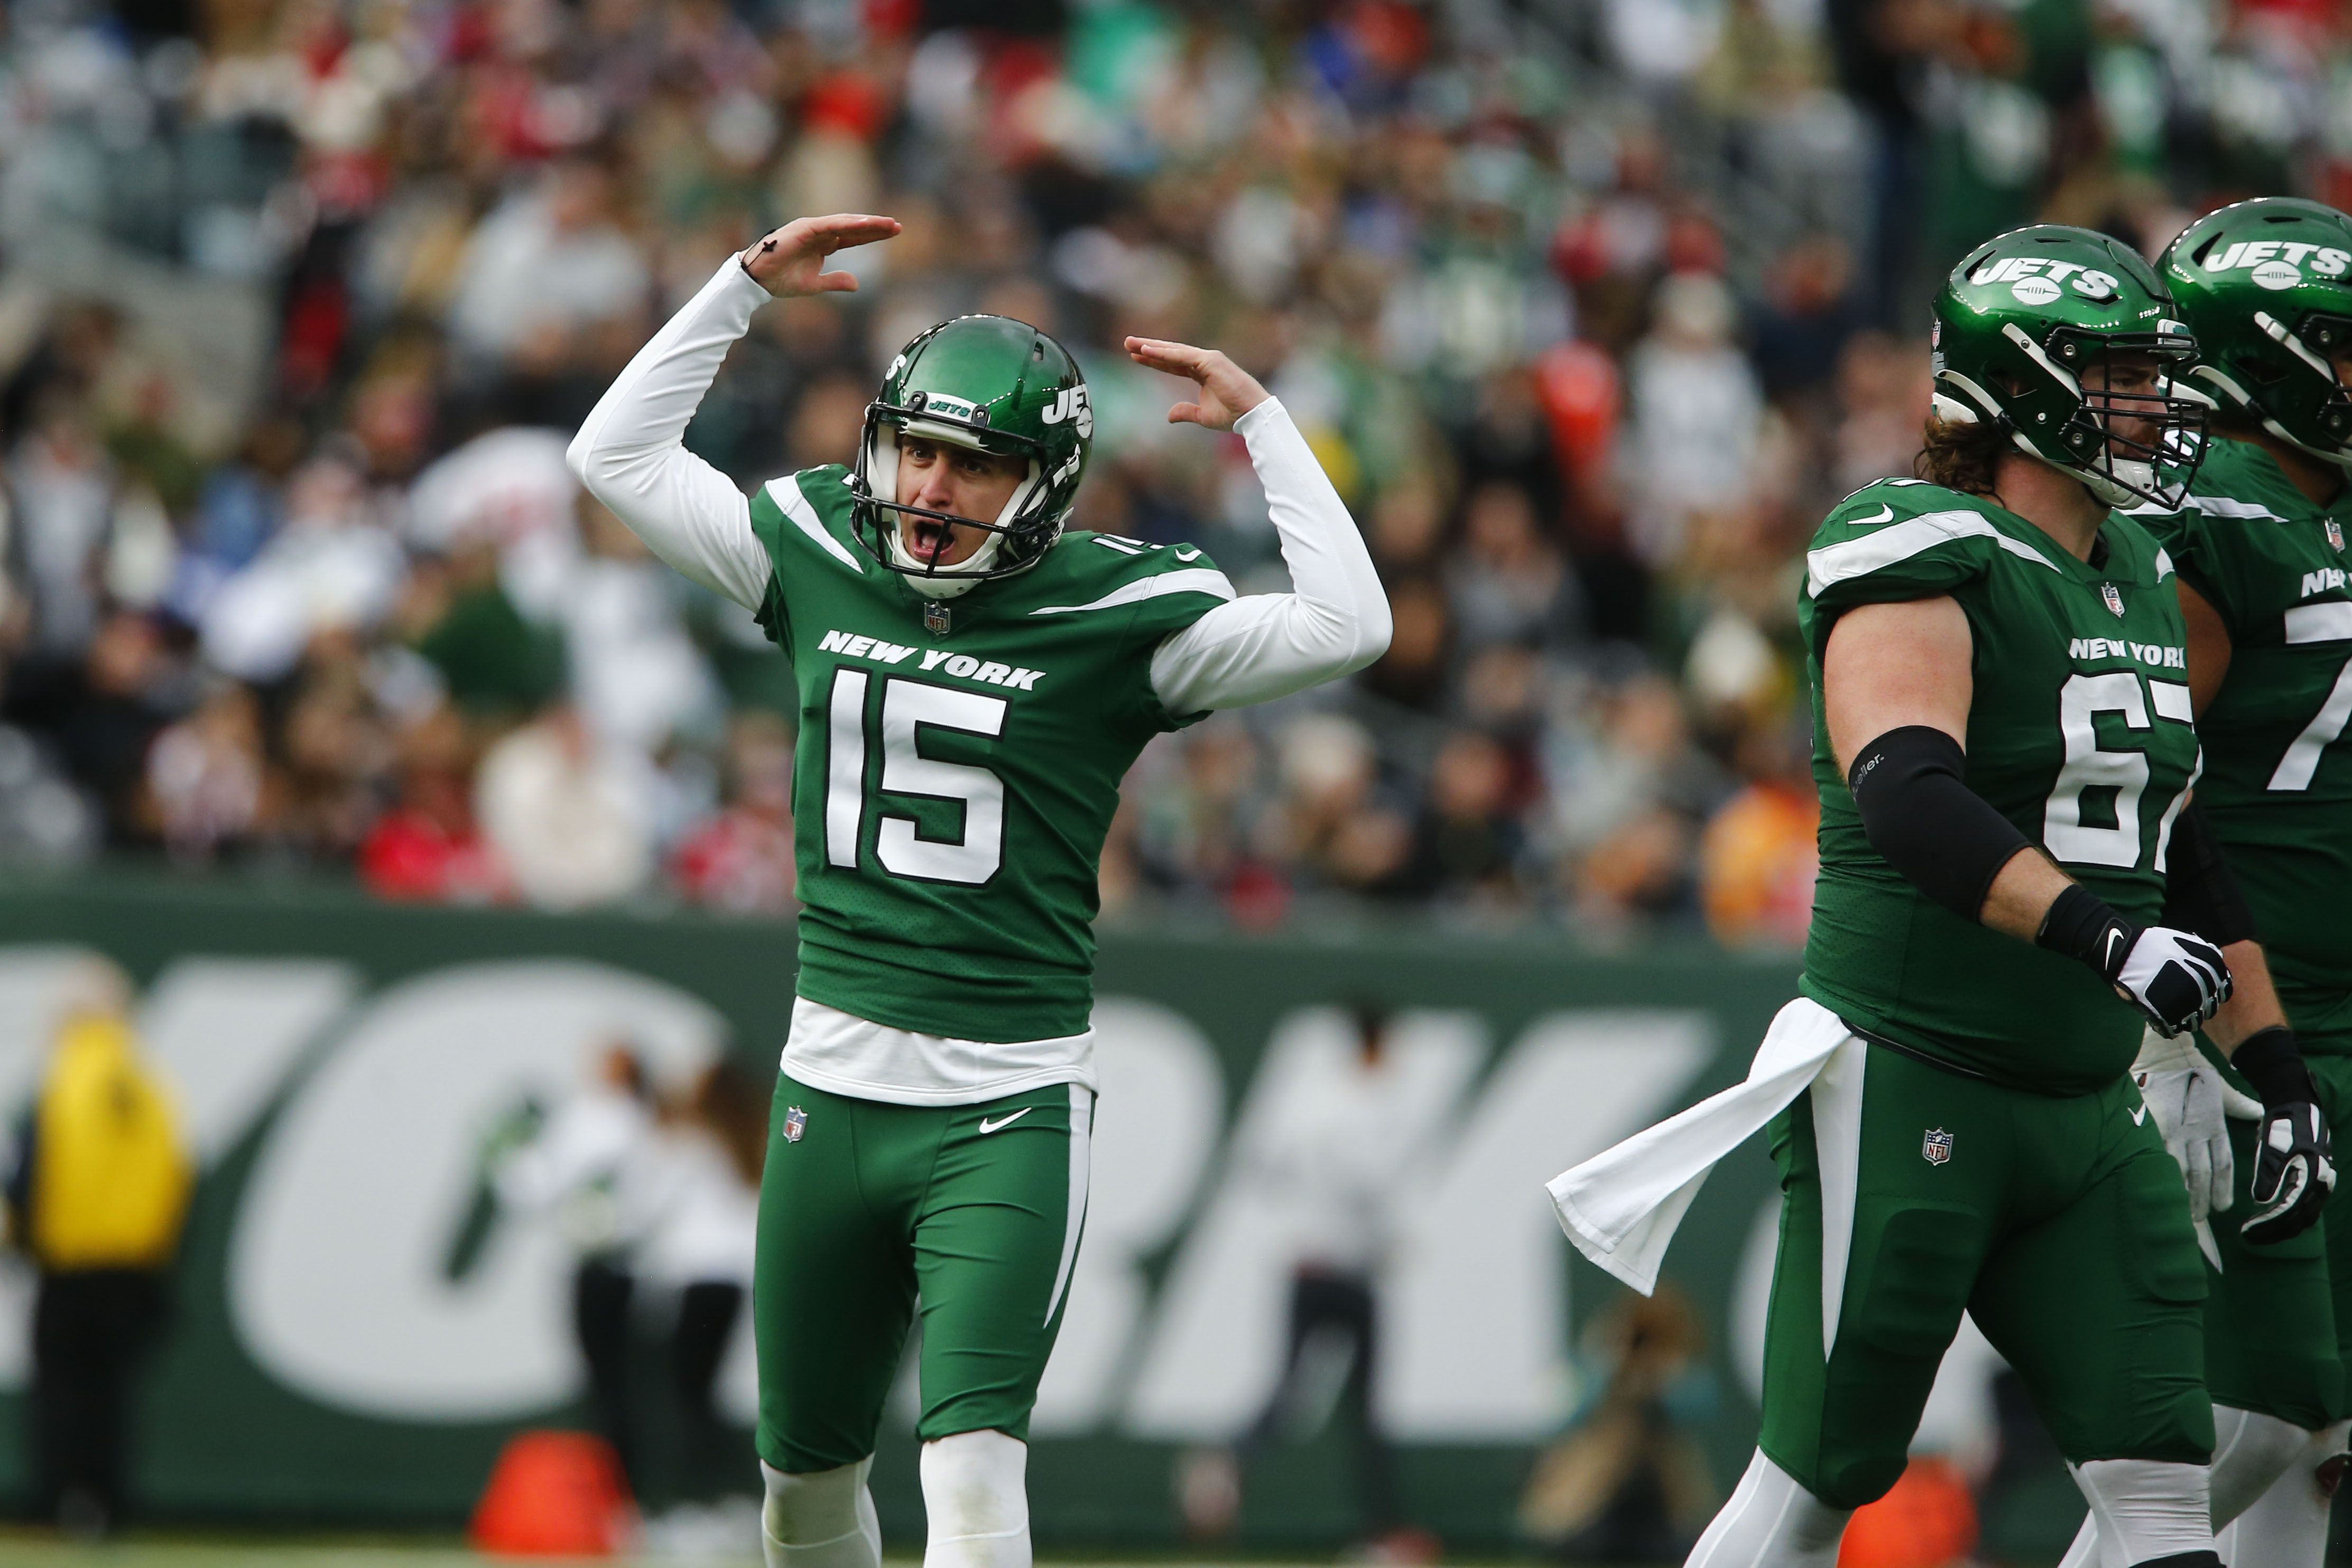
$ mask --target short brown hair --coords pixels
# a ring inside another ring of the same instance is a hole
[[[1964,423],[1931,416],[1924,428],[1922,447],[1913,463],[1914,476],[1965,494],[1997,497],[1995,484],[2000,458],[2015,449],[2004,426],[1985,422]]]

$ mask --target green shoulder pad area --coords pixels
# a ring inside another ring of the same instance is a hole
[[[2002,529],[1998,507],[1984,499],[1919,481],[1888,479],[1864,487],[1833,507],[1807,549],[1805,599],[1816,606],[1837,611],[1862,603],[1904,601],[1943,595],[1983,573],[2002,551],[2053,570],[2059,570],[2042,549]]]
[[[2242,556],[2247,540],[2240,531],[2247,526],[2280,525],[2310,510],[2308,504],[2263,448],[2250,443],[2220,438],[2211,442],[2189,493],[2176,509],[2144,505],[2120,514],[2147,532],[2165,552],[2165,561],[2217,607],[2231,594],[2225,582],[2232,574],[2233,558]]]

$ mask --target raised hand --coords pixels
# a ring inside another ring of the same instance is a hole
[[[1221,351],[1170,341],[1128,337],[1124,346],[1133,360],[1145,367],[1190,379],[1200,386],[1196,401],[1178,402],[1168,411],[1168,423],[1192,423],[1216,431],[1231,431],[1238,418],[1270,397],[1264,387]]]
[[[740,260],[747,272],[773,296],[785,298],[833,291],[854,291],[858,284],[848,271],[822,271],[824,261],[834,252],[889,239],[900,232],[901,224],[894,218],[874,214],[843,214],[796,219],[776,229],[740,254]]]

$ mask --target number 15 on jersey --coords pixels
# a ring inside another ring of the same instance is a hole
[[[836,669],[829,694],[824,836],[827,864],[855,871],[869,811],[877,820],[874,856],[887,874],[912,880],[978,886],[990,881],[1002,864],[1004,808],[1003,780],[988,768],[924,756],[921,731],[930,727],[994,739],[1002,735],[1010,706],[1005,698],[847,667]],[[919,797],[960,804],[961,829],[954,839],[926,836],[915,817],[887,810],[877,795]],[[878,711],[879,747],[874,745],[870,716]],[[878,701],[870,689],[878,681]]]

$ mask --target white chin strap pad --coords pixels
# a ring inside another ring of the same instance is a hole
[[[2127,507],[2141,505],[2143,497],[2124,487],[2117,479],[2150,491],[2156,486],[2153,465],[2144,460],[2120,459],[2112,462],[2114,479],[2090,469],[2054,460],[2029,447],[2021,435],[2017,439],[2020,450],[2062,474],[2082,484],[2095,497],[2112,507]]]

